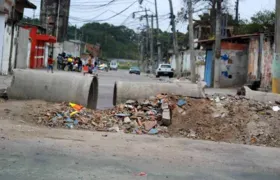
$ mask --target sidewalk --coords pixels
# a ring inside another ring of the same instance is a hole
[[[10,87],[10,84],[12,80],[12,76],[10,75],[6,75],[8,76],[0,76],[0,89],[6,89],[9,85]]]

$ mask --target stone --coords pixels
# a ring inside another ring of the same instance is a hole
[[[147,121],[143,123],[146,131],[149,131],[157,125],[157,121]]]
[[[162,124],[166,126],[172,125],[171,124],[171,114],[169,109],[164,109],[162,115]]]
[[[167,103],[163,103],[161,106],[161,109],[166,110],[164,109],[169,109],[169,107]]]
[[[134,100],[128,100],[127,99],[126,104],[135,104],[137,102]]]
[[[131,123],[131,119],[129,117],[125,117],[124,120],[125,125],[126,124]]]
[[[220,102],[220,98],[218,97],[216,97],[215,100],[216,103],[219,103]]]

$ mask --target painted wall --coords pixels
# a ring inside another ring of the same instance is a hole
[[[25,69],[25,68],[29,68],[30,61],[29,58],[30,50],[29,48],[31,43],[29,39],[29,35],[30,31],[26,29],[22,28],[19,28],[19,35],[17,39],[18,39],[16,43],[17,43],[16,62],[17,60],[16,67],[16,68]]]
[[[222,52],[220,64],[220,86],[221,88],[228,87],[236,87],[241,86],[245,84],[247,80],[248,59],[248,54],[246,50],[222,50]]]

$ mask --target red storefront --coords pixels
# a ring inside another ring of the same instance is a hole
[[[31,46],[30,59],[30,68],[34,69],[38,68],[42,68],[44,67],[45,49],[45,44],[48,43],[55,43],[56,41],[56,37],[45,34],[45,31],[42,27],[34,25],[22,25],[23,28],[31,30],[30,31]]]

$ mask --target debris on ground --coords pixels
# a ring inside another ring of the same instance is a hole
[[[280,147],[280,118],[279,103],[275,102],[263,103],[247,99],[243,96],[231,96],[215,94],[206,98],[194,98],[163,94],[162,93],[140,102],[133,100],[128,100],[125,104],[120,104],[113,109],[99,110],[90,110],[73,103],[63,103],[59,104],[47,103],[47,105],[29,108],[24,113],[28,115],[23,117],[26,122],[30,121],[50,127],[55,127],[73,129],[81,129],[106,132],[122,133],[128,133],[141,135],[145,134],[152,135],[161,135],[165,137],[185,137],[195,139],[229,142],[230,143],[239,143],[253,145]],[[14,112],[4,114],[8,115]]]

